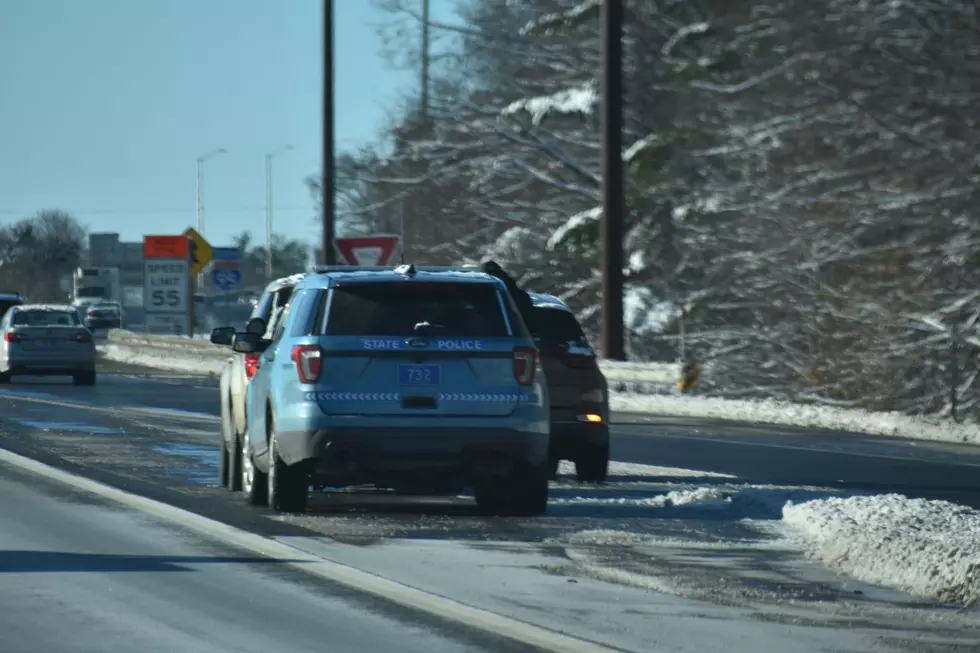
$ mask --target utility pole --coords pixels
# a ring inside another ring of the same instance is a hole
[[[265,275],[267,281],[272,279],[273,275],[273,263],[272,259],[273,249],[273,215],[274,211],[273,206],[273,159],[277,154],[294,149],[290,145],[285,145],[265,155],[266,193],[266,238],[265,261]]]
[[[422,0],[422,32],[421,55],[421,93],[420,116],[423,124],[428,124],[429,104],[429,78],[430,56],[430,33],[429,18],[430,0]]]
[[[602,187],[603,209],[600,231],[602,283],[601,338],[603,356],[608,359],[625,360],[623,313],[623,265],[624,207],[622,161],[622,0],[604,0],[601,7],[602,53],[602,76],[603,82],[601,104],[602,142]]]
[[[323,224],[322,233],[323,263],[330,266],[337,262],[333,243],[335,238],[334,173],[334,97],[333,42],[333,0],[324,0],[323,45],[323,76],[322,129],[323,135],[322,152],[323,166],[321,186],[322,198],[322,216]]]

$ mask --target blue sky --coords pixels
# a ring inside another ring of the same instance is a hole
[[[145,233],[179,233],[196,223],[196,158],[217,147],[229,150],[205,165],[205,235],[213,245],[227,245],[233,235],[247,229],[264,242],[265,204],[264,154],[288,143],[295,148],[275,157],[275,232],[306,240],[318,239],[304,177],[319,170],[321,134],[321,0],[3,0],[0,21],[0,219],[3,225],[47,207],[71,211],[92,232],[119,232],[124,240],[140,240]],[[375,10],[370,0],[334,0],[337,149],[348,148],[372,140],[403,93],[417,85],[417,72],[392,70],[378,52],[383,45],[375,26],[387,17]],[[449,0],[433,0],[433,17],[447,18]]]

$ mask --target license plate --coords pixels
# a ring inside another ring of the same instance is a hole
[[[399,365],[399,381],[400,385],[438,385],[440,382],[440,366],[436,365]]]

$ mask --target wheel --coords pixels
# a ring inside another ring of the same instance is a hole
[[[222,488],[227,488],[237,492],[242,490],[242,451],[240,442],[233,423],[231,423],[229,415],[231,411],[222,410],[219,455],[219,483]]]
[[[475,495],[478,506],[486,513],[505,516],[531,516],[543,514],[547,509],[549,490],[549,462],[538,466],[522,465],[510,474],[502,477],[482,480],[475,486]]]
[[[607,479],[609,459],[609,444],[607,442],[601,445],[591,444],[583,445],[577,456],[575,462],[577,479],[581,482],[588,483],[604,483]]]
[[[273,510],[283,512],[305,512],[308,500],[310,475],[305,464],[287,465],[278,455],[274,430],[270,435],[270,464],[268,478],[268,504]]]
[[[11,374],[8,372],[0,372],[0,384],[11,384]]]
[[[557,480],[558,476],[558,472],[560,464],[561,458],[553,454],[549,456],[548,466],[549,464],[549,478],[552,480]]]
[[[223,488],[228,488],[230,484],[229,463],[230,456],[223,432],[220,434],[219,455],[219,486]],[[222,432],[224,429],[224,424],[222,424]]]
[[[240,445],[241,457],[241,482],[242,490],[248,503],[252,505],[266,505],[268,496],[267,492],[268,488],[267,474],[256,468],[248,448],[248,438],[246,432],[241,439]]]
[[[90,371],[78,372],[73,375],[73,381],[74,385],[92,386],[96,384],[96,372],[93,370]]]

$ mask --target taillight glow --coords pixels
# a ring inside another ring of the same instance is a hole
[[[27,340],[26,335],[20,333],[8,331],[9,332],[5,332],[4,337],[5,342],[10,343],[18,343]]]
[[[514,377],[520,385],[528,386],[533,384],[537,362],[538,353],[536,349],[528,347],[516,347],[513,351],[513,369]]]
[[[252,379],[257,369],[259,358],[258,354],[250,353],[246,353],[244,356],[244,370],[247,382]]]
[[[322,351],[318,345],[313,344],[295,345],[291,353],[291,357],[296,366],[297,372],[299,379],[302,383],[315,383],[319,378],[321,373],[322,355]]]
[[[91,334],[87,333],[80,333],[71,337],[71,340],[78,343],[92,343],[92,338]]]

